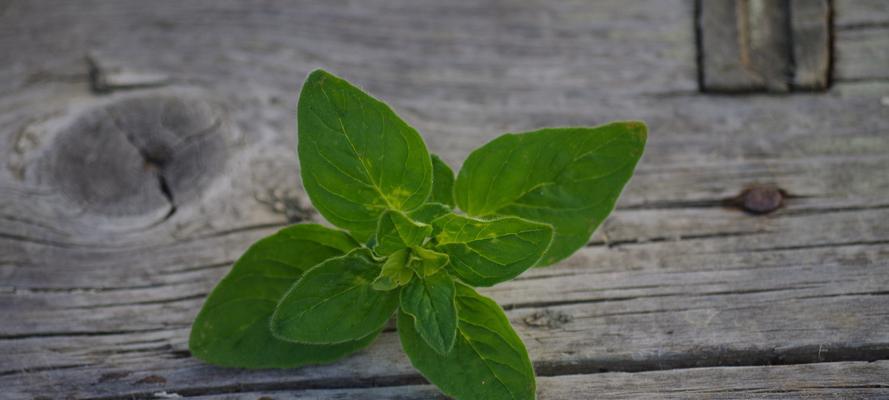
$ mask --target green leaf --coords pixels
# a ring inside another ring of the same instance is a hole
[[[451,213],[452,209],[447,205],[439,203],[427,203],[408,213],[409,218],[417,222],[429,224],[438,217]]]
[[[449,263],[449,255],[424,248],[418,247],[413,247],[412,252],[413,258],[411,266],[417,273],[419,275],[423,277],[434,274]]]
[[[441,203],[453,208],[455,205],[453,190],[454,180],[454,174],[451,168],[435,154],[431,155],[433,171],[433,182],[432,191],[428,202]]]
[[[455,195],[458,206],[470,216],[485,217],[512,215],[551,224],[556,232],[553,244],[538,265],[549,265],[567,257],[586,243],[593,232],[612,210],[624,186],[628,182],[643,151],[647,136],[647,129],[642,122],[616,122],[593,128],[554,128],[525,133],[503,135],[471,153],[461,168],[455,184]]]
[[[316,70],[309,75],[302,89],[298,105],[298,148],[303,184],[313,204],[326,219],[335,225],[351,231],[363,242],[373,234],[380,214],[387,209],[408,211],[420,207],[429,196],[432,185],[432,166],[430,156],[420,135],[402,120],[384,103],[370,96],[351,84],[322,70]]]
[[[383,265],[380,275],[374,280],[372,285],[373,289],[387,291],[403,286],[410,282],[413,276],[413,270],[407,266],[411,261],[409,249],[401,249],[391,254],[386,260]]]
[[[426,224],[414,222],[401,212],[389,210],[383,213],[380,218],[376,234],[376,242],[374,250],[377,254],[385,256],[393,253],[398,250],[423,244],[424,240],[429,237],[432,231],[432,226]]]
[[[224,366],[250,368],[287,368],[336,360],[368,345],[376,337],[376,332],[359,340],[335,345],[315,345],[291,343],[274,338],[269,330],[269,321],[276,305],[290,286],[300,278],[305,271],[329,258],[341,256],[358,245],[345,233],[310,223],[288,227],[253,244],[234,265],[226,277],[222,279],[206,300],[193,325],[190,335],[189,348],[193,355],[209,363]]]
[[[420,279],[415,280],[401,291],[401,310],[412,317],[414,321],[414,327],[419,336],[436,352],[443,355],[448,353],[453,347],[456,335],[457,316],[455,302],[455,285],[450,276],[444,272],[440,272],[433,275]]]
[[[436,228],[437,249],[447,254],[450,260],[448,269],[466,283],[476,286],[490,286],[514,278],[538,262],[552,241],[553,233],[551,226],[514,217],[507,217],[491,220],[482,220],[453,214],[449,214],[434,220],[433,224]]]
[[[344,256],[328,260],[309,270],[290,289],[278,304],[271,319],[271,331],[276,337],[289,341],[312,344],[332,344],[357,340],[380,330],[398,305],[398,293],[394,291],[383,292],[372,289],[372,281],[381,273],[381,268],[367,249],[358,249]]]
[[[446,355],[439,354],[423,340],[416,328],[412,317],[403,312],[399,313],[397,325],[403,347],[411,362],[428,380],[440,388],[445,394],[462,400],[479,399],[489,400],[510,399],[534,399],[536,388],[534,372],[524,345],[512,328],[501,308],[493,301],[480,295],[466,285],[456,284],[456,303],[458,320],[457,327],[458,331],[454,346]]]

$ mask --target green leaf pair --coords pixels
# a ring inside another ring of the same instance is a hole
[[[646,138],[646,127],[640,122],[617,122],[593,128],[555,128],[501,136],[471,153],[455,179],[452,169],[437,156],[429,154],[421,137],[386,105],[339,78],[320,70],[310,74],[302,89],[298,107],[300,165],[304,187],[318,211],[339,230],[308,223],[289,227],[252,245],[209,296],[193,325],[189,345],[193,355],[215,365],[251,368],[284,368],[335,361],[370,344],[394,314],[404,349],[413,365],[443,392],[459,399],[530,399],[535,397],[535,375],[524,345],[497,304],[471,288],[492,285],[514,278],[530,267],[552,265],[582,247],[611,210],[641,156]]]

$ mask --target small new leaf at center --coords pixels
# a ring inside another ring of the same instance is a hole
[[[412,259],[410,266],[419,275],[425,277],[434,274],[448,264],[449,258],[447,254],[442,253],[419,247],[412,247]]]
[[[406,249],[402,249],[392,253],[384,263],[380,274],[373,282],[373,289],[384,291],[388,291],[405,285],[410,282],[413,276],[413,272],[408,266],[411,261],[410,250]]]
[[[414,221],[401,212],[389,210],[381,214],[376,235],[376,245],[373,250],[378,254],[385,256],[402,249],[414,246],[420,246],[426,238],[430,236],[432,232],[432,226]]]

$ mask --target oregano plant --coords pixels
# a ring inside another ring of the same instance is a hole
[[[337,229],[309,223],[290,226],[251,245],[211,293],[193,324],[189,345],[193,355],[211,364],[248,368],[288,368],[334,361],[369,345],[394,314],[404,352],[419,372],[446,394],[458,399],[534,399],[536,387],[534,371],[526,349],[498,304],[474,290],[510,280],[530,268],[551,265],[579,250],[611,211],[643,152],[648,130],[641,122],[616,122],[596,127],[548,128],[530,132],[505,134],[471,152],[457,175],[440,158],[429,153],[420,135],[384,104],[344,80],[322,70],[311,72],[303,86],[298,103],[298,151],[303,185],[317,211]]]

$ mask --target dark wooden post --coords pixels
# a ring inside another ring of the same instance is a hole
[[[829,82],[830,58],[830,0],[698,0],[697,24],[700,86],[702,91],[726,92],[752,92],[756,91],[785,92],[793,90],[814,90],[825,89]]]

